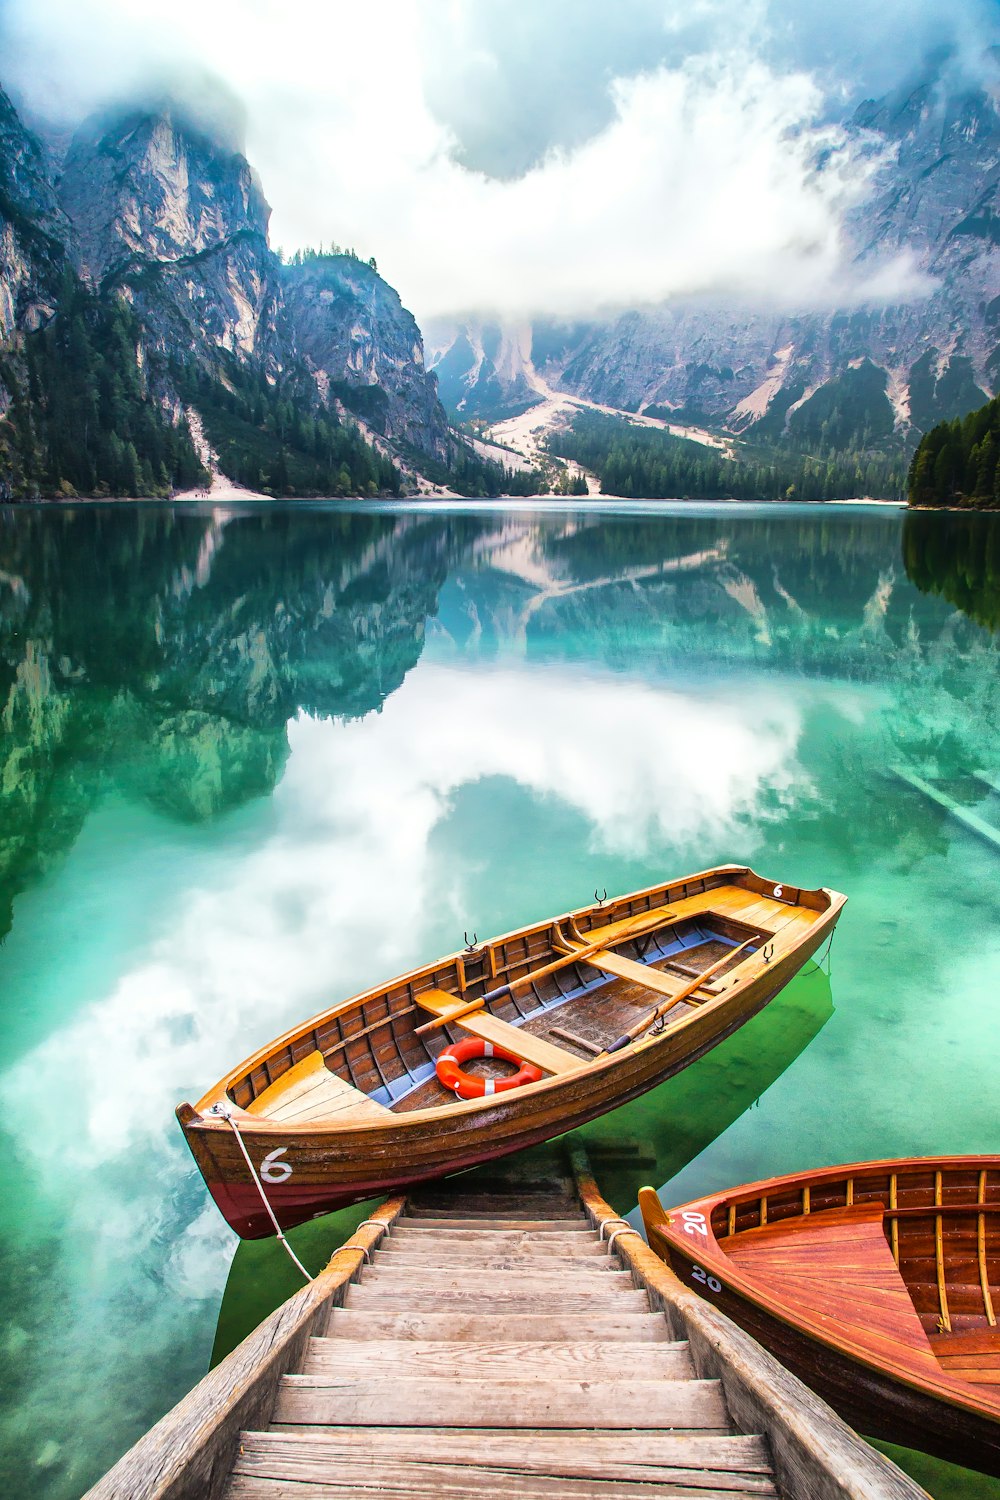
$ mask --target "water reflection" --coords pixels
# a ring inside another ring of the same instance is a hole
[[[914,512],[905,517],[902,542],[903,555],[907,576],[922,592],[942,597],[978,624],[994,632],[1000,627],[1000,513],[936,513]]]
[[[9,1348],[0,1489],[55,1500],[74,1495],[205,1369],[233,1243],[185,1156],[171,1108],[284,1025],[374,979],[454,947],[463,930],[496,931],[587,899],[596,881],[620,891],[725,858],[746,859],[800,882],[838,885],[853,897],[838,938],[836,1013],[829,992],[793,993],[682,1078],[593,1128],[596,1140],[636,1134],[656,1182],[680,1173],[741,1181],[828,1160],[912,1150],[986,1149],[995,1061],[996,864],[884,774],[898,757],[943,777],[978,763],[1000,708],[995,638],[905,575],[898,517],[839,510],[641,517],[368,512],[278,506],[252,512],[150,508],[0,511],[0,927],[11,929],[0,957],[8,1183],[0,1245]],[[605,1186],[626,1208],[636,1182],[607,1158]],[[50,1325],[52,1284],[60,1286],[62,1319]]]

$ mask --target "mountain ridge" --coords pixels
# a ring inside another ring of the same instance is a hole
[[[298,434],[308,446],[314,421],[352,429],[394,464],[401,475],[392,488],[418,487],[424,467],[446,476],[457,462],[474,486],[496,489],[499,471],[481,462],[451,428],[425,365],[421,332],[394,289],[353,254],[307,255],[288,265],[269,246],[270,209],[259,178],[241,151],[207,131],[167,99],[152,109],[120,108],[85,121],[71,138],[59,169],[0,90],[0,495],[79,489],[82,471],[55,473],[46,431],[57,419],[42,378],[41,405],[30,394],[56,359],[28,358],[33,337],[53,338],[61,302],[91,326],[91,348],[77,363],[91,373],[100,362],[107,380],[136,385],[130,361],[139,367],[133,404],[151,403],[154,423],[172,423],[187,460],[161,473],[154,461],[144,468],[139,417],[117,435],[134,446],[138,462],[124,465],[155,493],[165,493],[200,463],[187,431],[190,402],[191,370],[228,388],[239,371],[261,381],[260,396],[244,413],[265,432],[284,434],[290,407]],[[85,483],[115,487],[105,456],[95,451]],[[298,472],[335,494],[331,476],[355,471],[298,465]],[[96,326],[114,304],[128,309],[112,328]],[[281,486],[291,467],[277,460],[265,481]]]
[[[611,318],[567,323],[538,317],[520,344],[548,385],[586,400],[671,417],[679,424],[710,425],[722,433],[787,442],[815,395],[865,359],[885,373],[884,411],[900,448],[912,444],[922,432],[979,404],[995,391],[1000,375],[1000,123],[995,97],[984,89],[948,87],[939,67],[911,87],[857,106],[844,128],[857,140],[875,134],[893,159],[876,173],[870,197],[849,216],[845,227],[853,268],[862,281],[903,255],[930,285],[924,298],[784,311],[743,300],[677,299],[646,309],[625,309]],[[433,368],[442,369],[442,390],[450,411],[500,421],[525,408],[525,369],[489,359],[489,343],[508,350],[515,342],[495,319],[469,317],[435,329]]]

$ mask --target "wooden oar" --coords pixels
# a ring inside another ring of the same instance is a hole
[[[516,990],[576,961],[584,961],[608,945],[607,933],[599,939],[591,942],[583,949],[575,949],[562,957],[505,984],[458,1009],[415,1028],[417,1035],[433,1030],[473,1013],[487,1004],[511,994]],[[643,913],[612,936],[611,943],[618,943],[647,929],[652,930],[674,919],[674,913],[660,909],[654,912]]]
[[[736,947],[729,950],[725,955],[698,975],[696,979],[653,1009],[643,1020],[636,1024],[606,1048],[601,1055],[611,1054],[626,1047],[668,1010],[678,1003],[684,1001],[705,983],[711,976],[722,968],[738,954],[753,944],[761,942],[758,934]]]

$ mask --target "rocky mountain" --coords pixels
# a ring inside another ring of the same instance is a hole
[[[224,349],[275,374],[282,364],[278,327],[281,298],[277,263],[268,246],[269,208],[255,173],[241,154],[207,137],[167,102],[154,113],[131,111],[111,118],[87,121],[73,138],[58,188],[59,202],[76,231],[75,266],[86,281],[106,294],[119,291],[134,306],[151,341],[174,357]]]
[[[66,260],[67,247],[72,241],[72,230],[59,205],[50,177],[50,168],[40,141],[24,126],[6,95],[0,91],[0,342],[19,329],[34,330],[51,319],[55,308],[59,277]]]
[[[438,396],[436,379],[425,371],[422,335],[412,315],[404,308],[397,293],[366,263],[350,256],[316,256],[281,268],[285,310],[295,345],[325,397],[330,392],[384,438],[409,450],[423,450],[446,460],[449,442],[447,419]]]
[[[449,429],[434,377],[425,370],[420,330],[390,285],[352,255],[307,256],[297,265],[284,265],[268,244],[269,208],[257,177],[239,148],[170,100],[89,120],[75,133],[59,173],[4,94],[0,93],[0,415],[9,408],[18,385],[26,399],[25,338],[57,320],[61,279],[69,273],[105,307],[126,306],[134,322],[94,335],[114,347],[133,337],[144,394],[174,424],[199,417],[191,408],[192,371],[226,386],[260,379],[265,409],[293,411],[301,447],[315,443],[310,420],[350,418],[381,451],[418,471],[424,461],[439,470],[468,455]],[[30,475],[45,469],[44,414],[25,413],[12,437],[0,430],[0,494],[13,476],[30,489]],[[156,452],[145,453],[136,421],[117,437],[138,450],[138,472],[161,472]]]
[[[859,274],[907,251],[934,287],[926,297],[891,305],[866,305],[791,313],[752,306],[681,302],[626,312],[607,322],[565,326],[540,320],[519,344],[529,355],[507,372],[487,357],[488,330],[472,320],[436,334],[437,364],[449,409],[500,419],[522,409],[533,370],[561,391],[628,411],[646,411],[754,437],[814,441],[833,407],[856,414],[854,438],[874,428],[902,439],[979,405],[1000,381],[1000,120],[997,99],[985,90],[950,86],[943,71],[931,71],[917,86],[859,107],[847,124],[849,132],[878,134],[892,150],[870,199],[856,211],[846,227]]]

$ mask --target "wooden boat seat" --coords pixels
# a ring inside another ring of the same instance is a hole
[[[566,1073],[580,1068],[583,1060],[571,1053],[519,1028],[501,1020],[482,1009],[455,1020],[453,1024],[474,1035],[500,1046],[551,1074]],[[419,1005],[440,1018],[461,1005],[461,998],[438,989],[432,989],[421,993],[415,997]]]
[[[646,964],[623,956],[606,949],[602,949],[588,957],[583,962],[669,997],[676,995],[688,982],[651,967]],[[703,999],[698,999],[692,994],[684,1003],[695,1007],[705,1003]],[[707,994],[715,993],[710,980],[705,987]]]
[[[371,1121],[391,1116],[391,1112],[329,1070],[321,1053],[317,1050],[295,1064],[252,1101],[246,1113],[282,1122],[299,1123],[336,1118],[337,1124],[349,1124],[353,1118]]]
[[[719,1245],[738,1268],[779,1297],[784,1305],[796,1302],[821,1317],[827,1328],[833,1321],[843,1331],[863,1336],[861,1342],[870,1346],[874,1335],[933,1358],[930,1344],[898,1268],[883,1229],[884,1210],[882,1204],[866,1202],[781,1219],[762,1228],[747,1230],[719,1239]]]
[[[930,1345],[942,1369],[950,1376],[976,1384],[1000,1385],[1000,1327],[983,1328],[929,1336]]]

